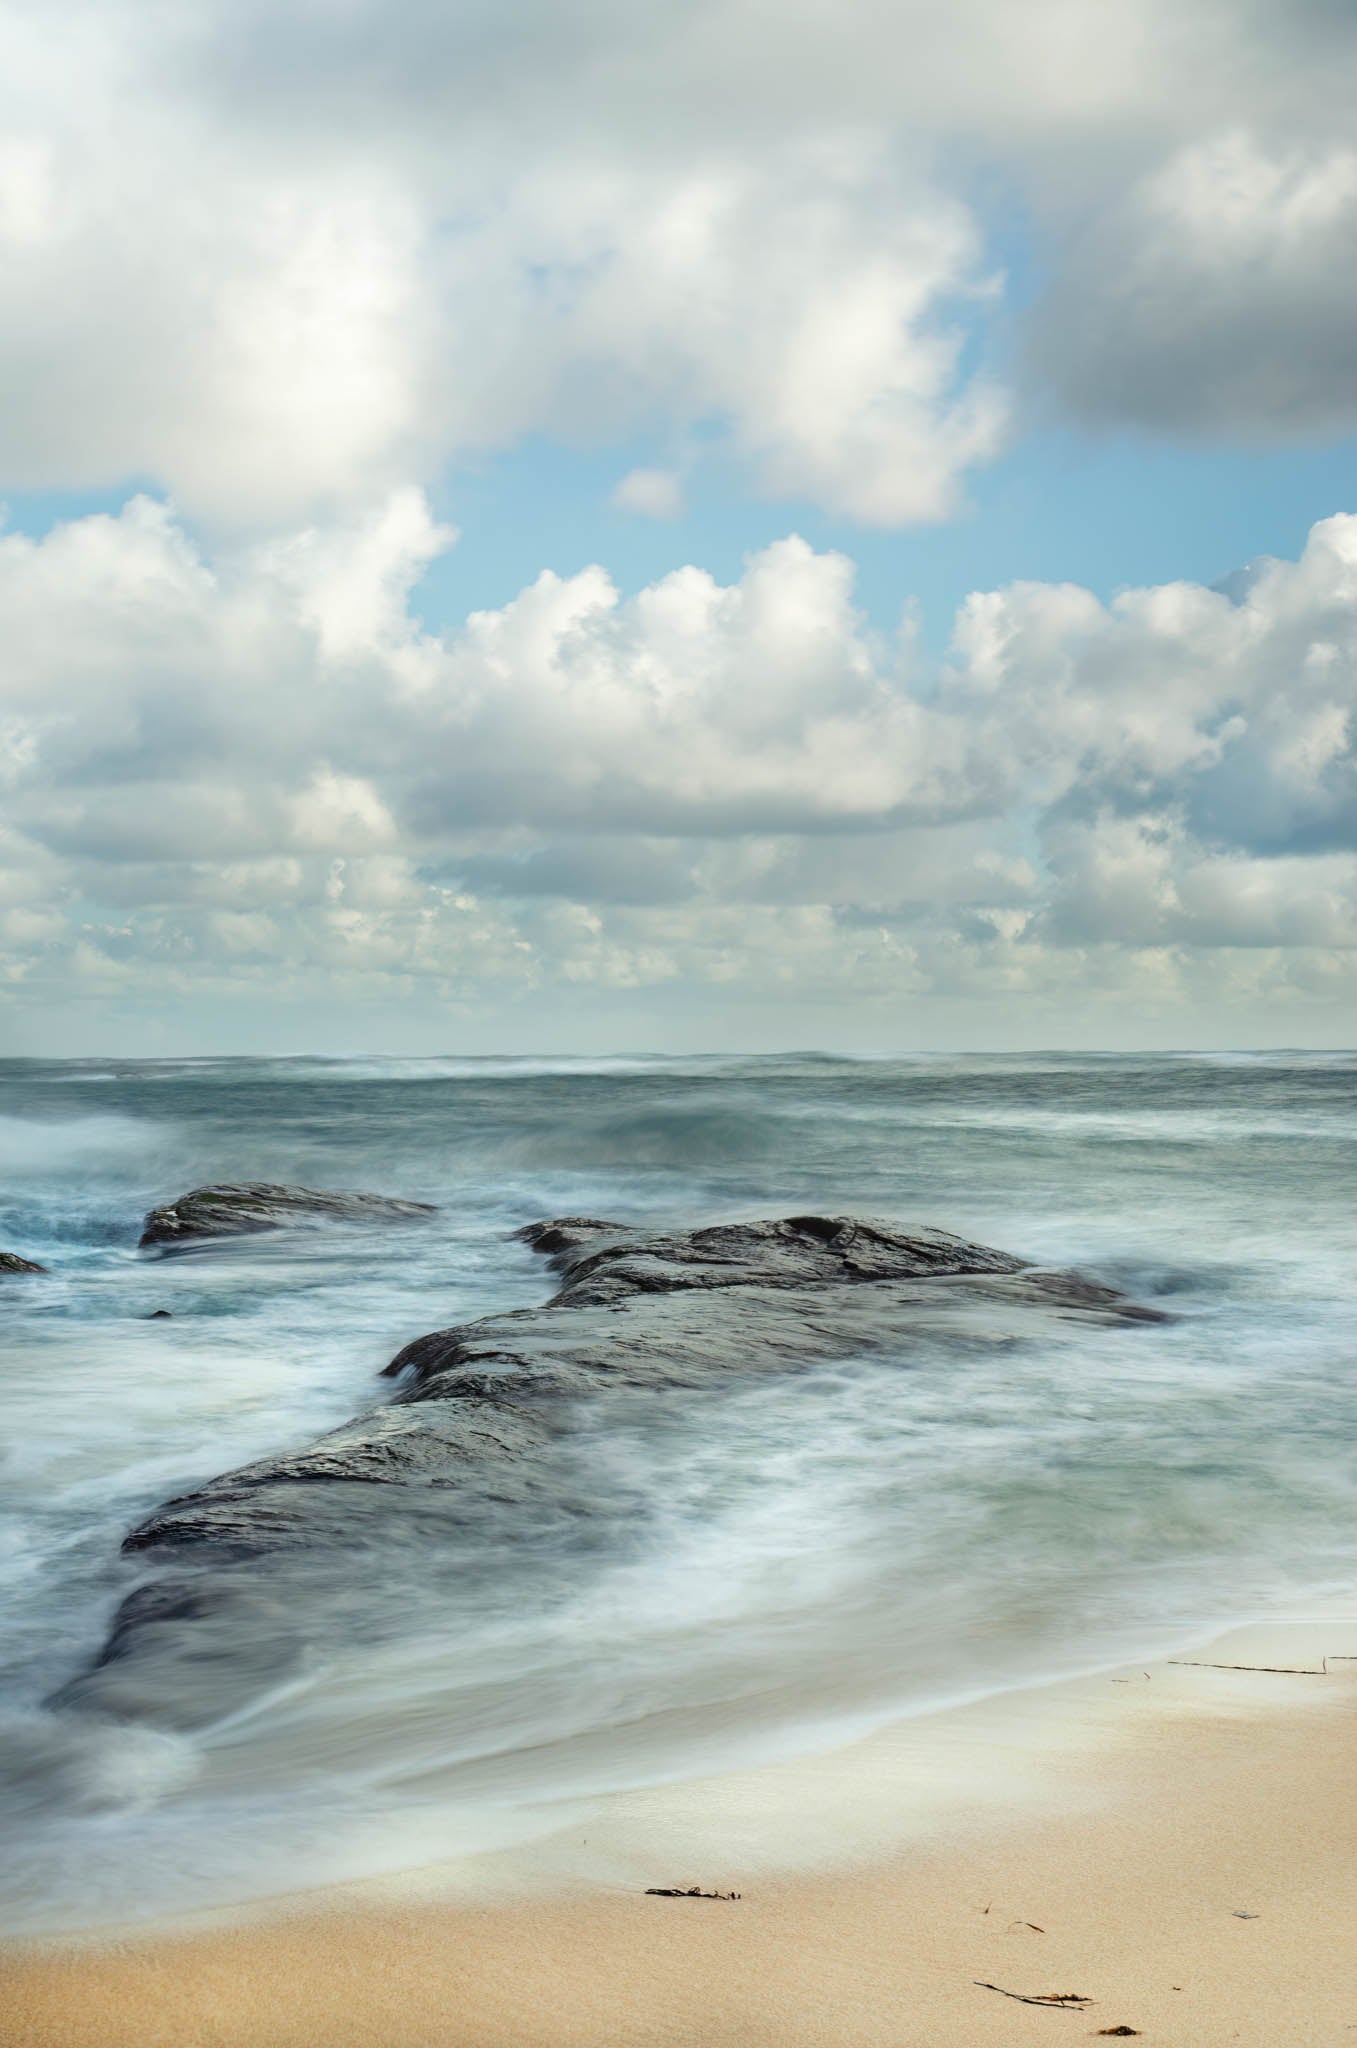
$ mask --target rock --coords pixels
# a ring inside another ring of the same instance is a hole
[[[623,1487],[601,1493],[570,1445],[586,1418],[635,1419],[637,1401],[699,1391],[737,1377],[789,1372],[872,1350],[894,1352],[906,1368],[912,1341],[947,1334],[967,1348],[1014,1342],[1058,1318],[1113,1326],[1162,1317],[1083,1277],[1032,1270],[1016,1257],[934,1230],[844,1218],[803,1216],[679,1232],[652,1232],[575,1217],[532,1226],[520,1236],[553,1263],[562,1284],[548,1303],[440,1331],[408,1343],[385,1370],[402,1382],[393,1401],[304,1447],[230,1472],[164,1504],[125,1539],[157,1574],[122,1607],[98,1665],[59,1694],[60,1703],[192,1728],[230,1710],[303,1658],[308,1641],[330,1643],[343,1625],[366,1641],[392,1596],[383,1586],[380,1545],[418,1561],[403,1582],[436,1599],[439,1571],[458,1584],[474,1552],[497,1574],[509,1543],[530,1543],[555,1559],[587,1547],[640,1510]]]
[[[166,1309],[161,1308],[149,1313],[143,1318],[147,1320],[159,1320],[172,1318],[172,1312]]]
[[[357,1224],[418,1220],[438,1213],[430,1204],[362,1193],[318,1190],[279,1184],[217,1184],[198,1188],[172,1202],[151,1210],[146,1217],[138,1248],[171,1248],[205,1240],[261,1233],[309,1223]]]
[[[11,1253],[0,1252],[0,1275],[23,1275],[44,1274],[49,1270],[37,1263],[25,1259]]]
[[[589,1219],[568,1218],[526,1227],[517,1235],[551,1260],[566,1280],[557,1301],[603,1303],[631,1294],[746,1285],[778,1287],[916,1277],[937,1273],[1016,1272],[1024,1262],[1006,1253],[972,1245],[946,1232],[924,1228],[905,1235],[887,1223],[802,1215],[778,1221],[714,1226],[687,1232],[653,1234]]]

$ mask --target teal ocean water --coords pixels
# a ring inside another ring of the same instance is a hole
[[[900,1714],[1198,1640],[1216,1629],[1357,1589],[1357,1059],[1355,1055],[514,1060],[0,1062],[0,1246],[48,1265],[49,1278],[0,1283],[0,1926],[19,1932],[123,1919],[362,1874],[542,1835],[593,1794],[825,1744]],[[598,1413],[572,1453],[611,1512],[586,1539],[513,1541],[492,1523],[449,1530],[447,1557],[373,1556],[386,1596],[381,1624],[192,1738],[53,1712],[43,1702],[91,1658],[140,1567],[118,1553],[126,1529],[164,1498],[253,1457],[299,1444],[387,1396],[377,1372],[415,1334],[548,1296],[552,1277],[509,1233],[534,1218],[568,1212],[684,1224],[815,1209],[929,1222],[1051,1265],[1085,1267],[1174,1316],[1133,1330],[1060,1324],[1015,1343],[917,1342],[897,1357],[845,1358],[777,1383],[743,1382]],[[438,1203],[437,1223],[415,1230],[292,1233],[161,1260],[135,1250],[143,1210],[200,1182],[247,1178],[369,1189]]]

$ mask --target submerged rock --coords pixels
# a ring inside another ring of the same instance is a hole
[[[215,1184],[194,1189],[171,1203],[152,1209],[146,1216],[138,1248],[172,1247],[204,1240],[268,1232],[300,1224],[325,1222],[354,1223],[418,1220],[438,1213],[430,1204],[364,1193],[322,1190],[279,1184]]]
[[[49,1270],[37,1263],[25,1259],[15,1254],[0,1251],[0,1276],[6,1275],[43,1274]]]
[[[59,1695],[62,1702],[192,1728],[254,1695],[265,1671],[276,1680],[317,1640],[332,1643],[337,1619],[365,1641],[385,1598],[380,1545],[403,1550],[423,1596],[437,1595],[438,1573],[465,1574],[458,1535],[494,1564],[509,1542],[531,1542],[554,1556],[598,1542],[598,1531],[640,1511],[623,1486],[604,1490],[570,1449],[586,1421],[632,1422],[649,1396],[671,1415],[672,1395],[873,1352],[895,1354],[907,1369],[912,1347],[945,1335],[961,1352],[1019,1341],[1059,1318],[1113,1326],[1165,1318],[1082,1276],[1033,1270],[1017,1257],[938,1231],[849,1218],[802,1216],[678,1232],[651,1232],[592,1219],[562,1218],[519,1233],[555,1266],[562,1284],[550,1302],[433,1333],[405,1346],[385,1370],[401,1382],[393,1402],[305,1446],[228,1473],[166,1503],[125,1539],[158,1573],[122,1607],[98,1665]],[[355,1589],[369,1601],[368,1620],[356,1622]]]

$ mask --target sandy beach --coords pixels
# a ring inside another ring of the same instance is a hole
[[[152,1931],[7,1952],[0,1975],[5,2048],[530,2048],[945,2048],[1134,2033],[1179,2048],[1326,2048],[1357,2037],[1357,1661],[1357,1620],[1241,1631],[1196,1653],[1207,1663],[1138,1666],[895,1725],[845,1749],[690,1784],[613,1797],[533,1849]],[[646,1897],[646,1886],[695,1883],[739,1899]],[[1296,1673],[1211,1668],[1211,1663],[1297,1666]],[[1022,2003],[1077,1993],[1079,2004]]]

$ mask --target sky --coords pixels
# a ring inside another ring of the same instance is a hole
[[[689,1051],[1351,1046],[1357,1000],[1357,6],[1325,0],[382,0],[0,0],[0,1055]]]

